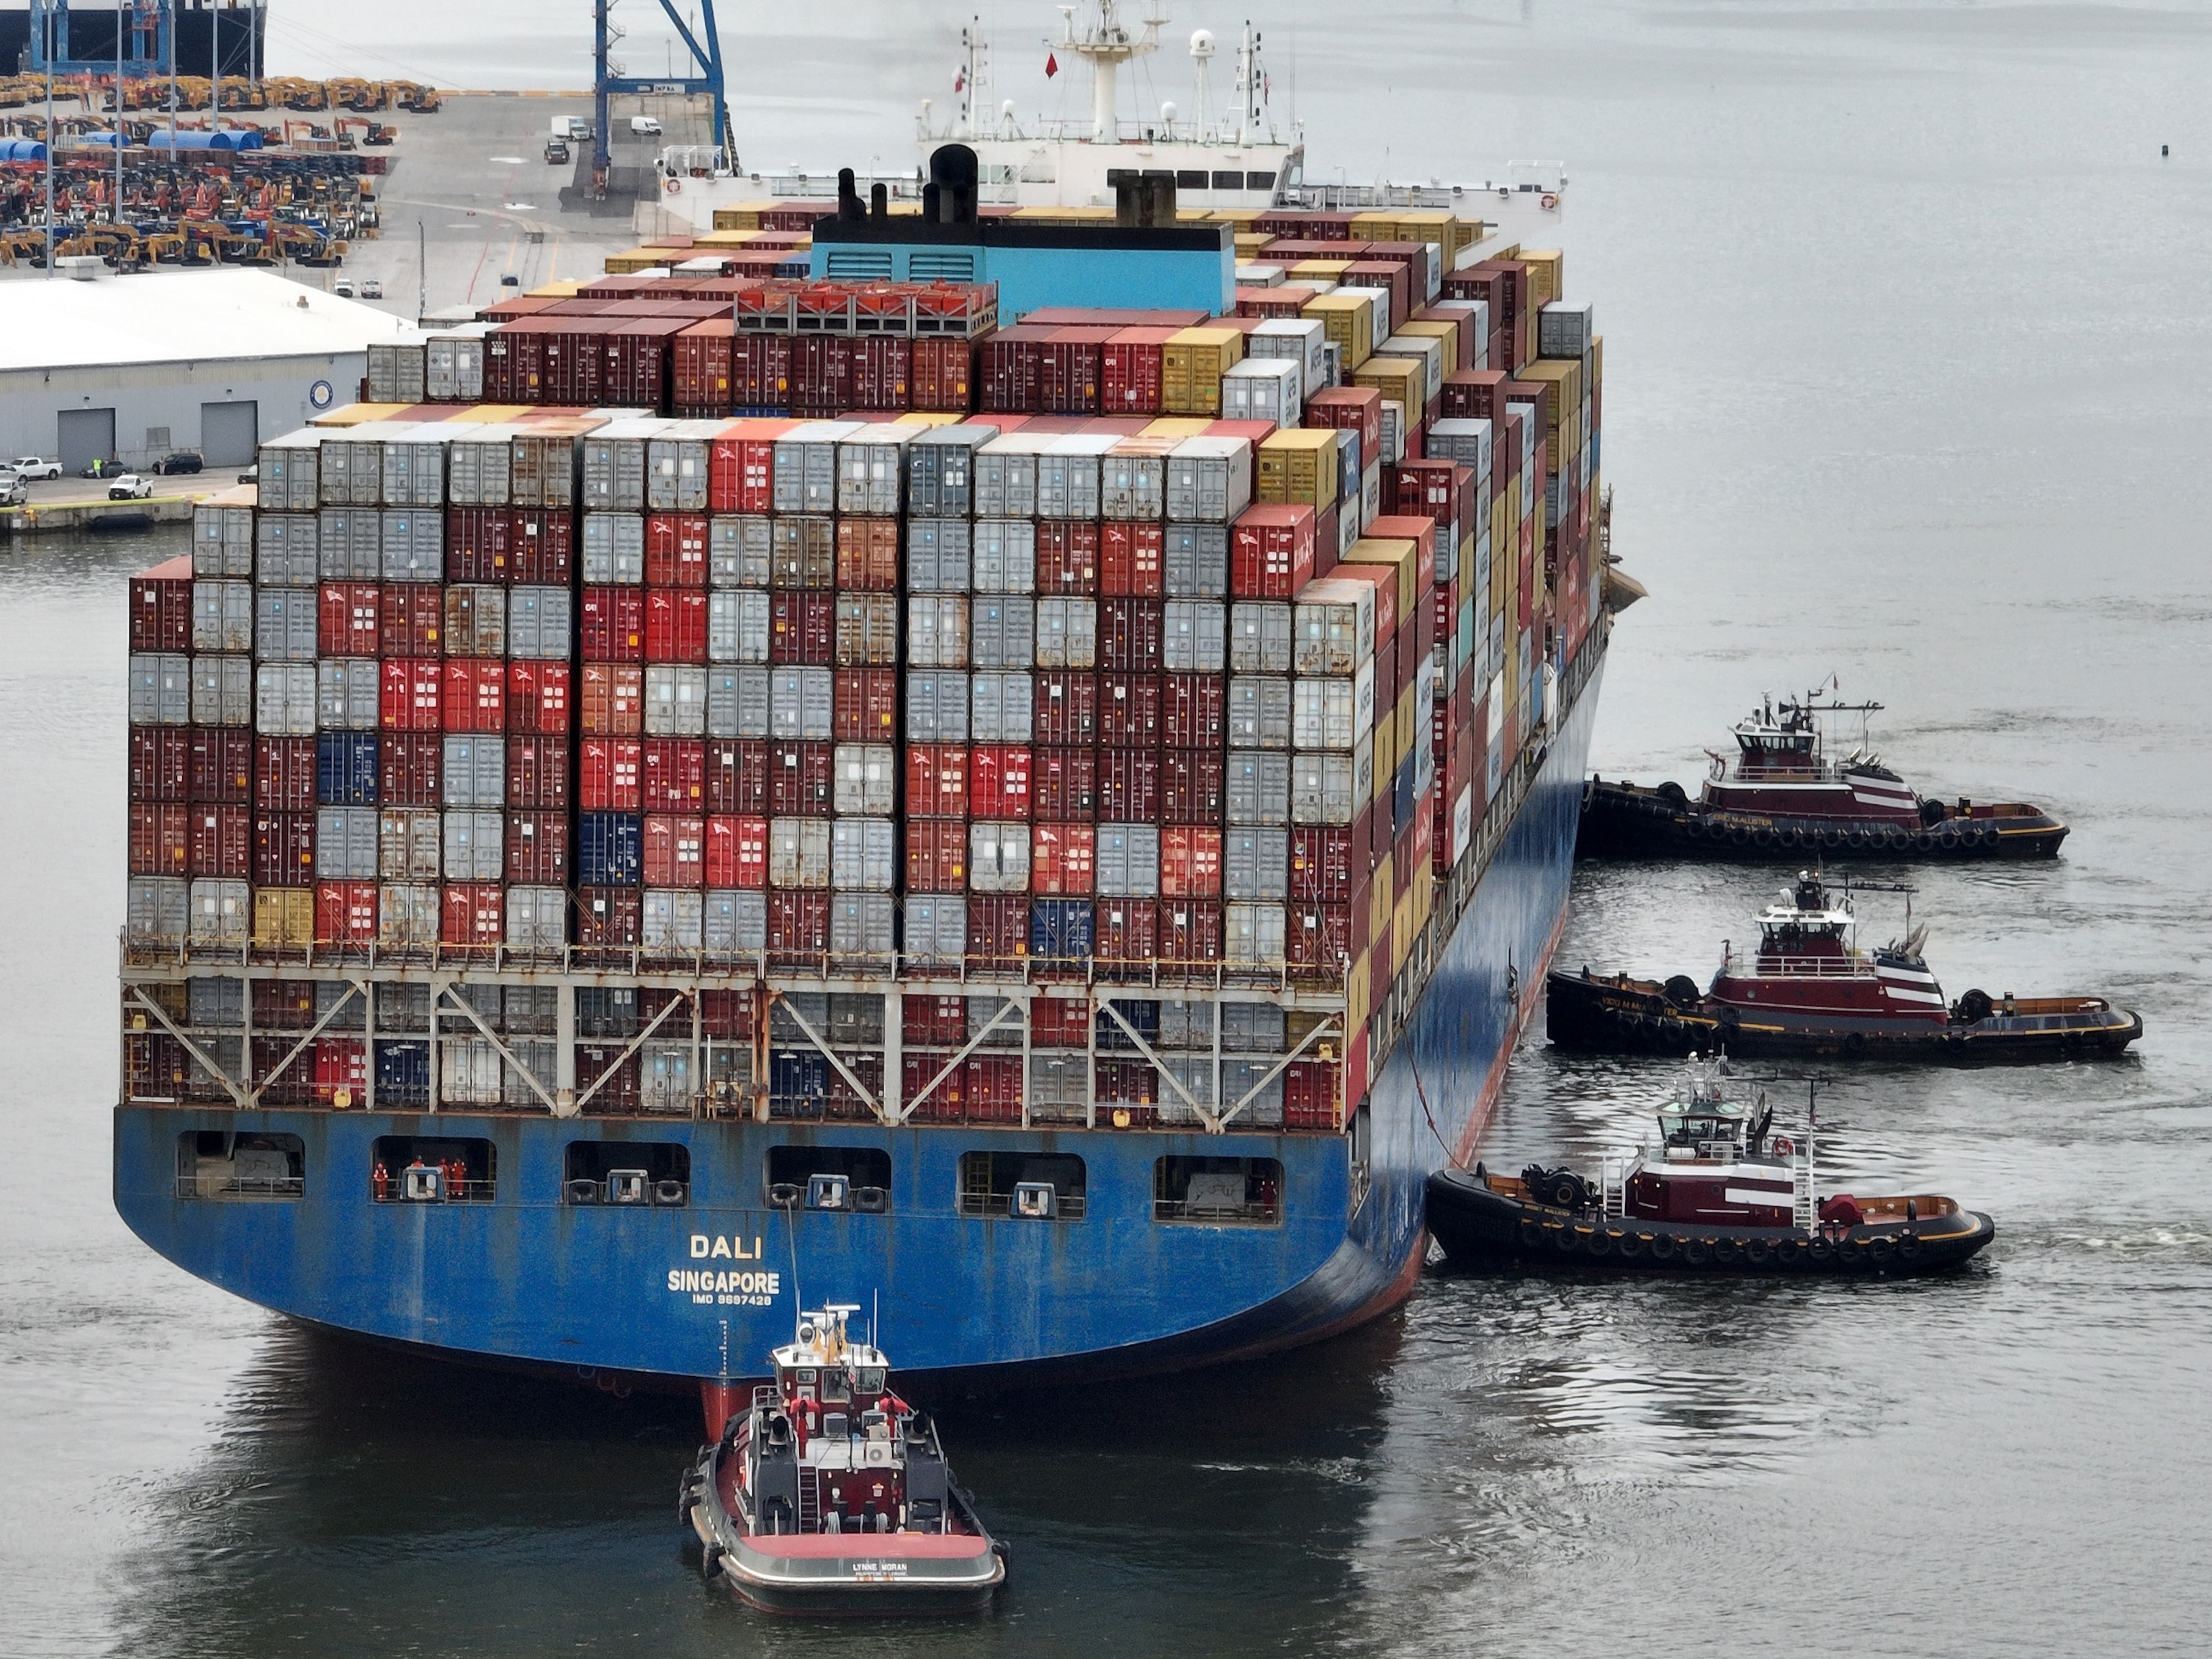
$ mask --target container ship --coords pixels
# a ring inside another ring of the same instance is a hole
[[[1178,207],[1173,176],[1122,172],[1102,211],[987,211],[972,149],[940,148],[920,203],[726,208],[726,230],[641,249],[628,270],[505,302],[470,328],[372,352],[364,401],[260,448],[256,482],[199,507],[193,551],[131,583],[130,842],[114,1199],[137,1234],[186,1271],[291,1317],[453,1358],[561,1370],[611,1388],[720,1386],[787,1338],[802,1296],[878,1308],[880,1339],[919,1372],[966,1379],[1161,1370],[1285,1348],[1353,1326],[1407,1296],[1425,1255],[1424,1179],[1474,1146],[1560,930],[1606,634],[1599,341],[1549,252],[1464,205]]]

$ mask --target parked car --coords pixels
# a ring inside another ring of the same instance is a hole
[[[629,130],[633,137],[657,137],[662,135],[662,126],[657,118],[647,115],[630,117]]]
[[[125,470],[119,461],[112,458],[97,459],[76,476],[83,478],[94,479],[116,477]]]
[[[27,504],[29,497],[27,484],[20,474],[0,468],[0,505],[16,507]]]
[[[155,468],[155,473],[165,476],[173,475],[198,474],[204,468],[204,459],[198,452],[176,451],[164,457]]]
[[[380,281],[374,279],[364,279],[360,285],[360,298],[369,300],[377,300],[385,296]]]
[[[354,298],[356,294],[355,282],[349,278],[340,278],[335,283],[333,292],[337,297]]]
[[[58,459],[46,459],[34,456],[25,456],[3,464],[26,482],[61,478],[64,474],[63,464]]]
[[[544,161],[550,164],[566,165],[571,163],[572,156],[568,142],[562,138],[554,138],[548,141],[544,148]]]
[[[125,473],[111,483],[107,498],[112,501],[144,499],[151,495],[153,486],[151,478],[135,473]]]
[[[503,288],[519,288],[520,281],[519,276],[514,273],[506,273],[500,279],[500,286]]]
[[[258,463],[236,475],[236,482],[240,484],[258,484]]]

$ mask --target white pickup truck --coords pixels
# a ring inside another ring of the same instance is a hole
[[[57,479],[63,476],[63,467],[59,459],[45,459],[36,456],[26,456],[0,462],[0,467],[12,471],[26,481]]]

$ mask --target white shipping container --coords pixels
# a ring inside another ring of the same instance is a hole
[[[1048,443],[1037,460],[1037,516],[1043,519],[1096,520],[1101,516],[1102,458],[1121,441],[1115,436],[1085,433],[1060,435]]]
[[[868,425],[837,446],[837,482],[836,509],[838,513],[879,516],[896,516],[902,507],[905,447],[916,436],[918,428],[888,422]]]
[[[973,514],[977,517],[1033,517],[1037,511],[1037,453],[1050,440],[1018,432],[992,440],[975,453]]]
[[[1476,501],[1488,503],[1493,458],[1493,427],[1490,420],[1479,418],[1443,418],[1432,422],[1425,441],[1425,453],[1428,458],[1449,459],[1469,466],[1477,475]]]
[[[250,580],[195,580],[191,585],[192,609],[192,647],[195,652],[249,652],[252,647],[255,621],[253,592]]]
[[[644,518],[635,513],[592,512],[584,514],[581,534],[581,573],[586,585],[641,585],[645,581]]]
[[[566,943],[568,893],[563,888],[515,885],[507,889],[505,905],[506,943],[514,948],[555,949]]]
[[[1036,601],[1030,598],[980,593],[972,602],[970,617],[969,660],[976,669],[1026,669],[1036,662]]]
[[[768,588],[772,585],[773,557],[773,523],[764,515],[717,515],[710,520],[708,543],[708,577],[711,586]]]
[[[318,685],[319,665],[309,663],[261,664],[256,670],[254,729],[265,735],[311,736],[318,730],[319,691]],[[348,722],[343,729],[362,729]]]
[[[505,1062],[498,1048],[487,1038],[479,1037],[450,1038],[441,1043],[440,1100],[447,1105],[498,1105],[503,1098]]]
[[[888,817],[894,811],[898,765],[896,748],[890,744],[839,744],[833,754],[833,810],[840,815]]]
[[[701,666],[649,665],[645,669],[643,725],[648,737],[694,738],[705,736],[708,671]]]
[[[1366,582],[1325,577],[1308,584],[1294,602],[1293,669],[1299,675],[1351,677],[1361,664],[1371,661],[1375,646],[1376,600],[1373,587]]]
[[[1031,741],[1033,714],[1033,684],[1031,674],[1024,672],[978,672],[972,676],[969,732],[975,742],[1023,744]]]
[[[928,671],[908,673],[906,682],[906,737],[910,743],[965,742],[970,731],[970,691],[968,675],[956,671]]]
[[[1030,882],[1030,831],[1028,823],[979,822],[970,824],[969,890],[990,894],[1016,894],[1028,891]]]
[[[380,501],[387,507],[441,507],[447,499],[446,447],[451,434],[440,430],[434,422],[414,426],[408,435],[396,436],[382,444]]]
[[[818,667],[782,667],[770,670],[770,737],[782,740],[830,741],[834,732],[835,671]],[[651,693],[648,688],[648,714]]]
[[[1231,366],[1222,376],[1223,416],[1226,419],[1268,421],[1284,428],[1295,428],[1301,422],[1304,380],[1302,360],[1288,357],[1249,357]]]
[[[702,436],[673,432],[647,441],[647,510],[702,513],[708,508],[708,471],[711,443]]]
[[[909,519],[904,526],[906,580],[909,592],[966,593],[971,589],[972,526],[965,519]]]
[[[131,655],[129,665],[128,721],[132,725],[189,725],[191,718],[191,659],[185,653],[140,653]]]
[[[1288,750],[1291,746],[1293,682],[1285,675],[1233,675],[1229,681],[1226,713],[1227,744],[1233,749]]]
[[[379,724],[380,664],[374,659],[323,659],[315,665],[317,692],[317,726],[322,730],[377,730]]]
[[[438,507],[386,508],[380,516],[380,579],[386,582],[416,581],[436,583],[444,580],[444,518]]]
[[[1050,598],[1036,600],[1035,660],[1039,668],[1089,670],[1097,667],[1097,601],[1086,598]]]
[[[703,908],[702,937],[706,951],[723,953],[758,952],[765,948],[766,893],[758,890],[712,890],[706,892]]]
[[[1284,962],[1287,919],[1283,904],[1240,902],[1224,905],[1224,960],[1236,965],[1271,966]]]
[[[222,507],[203,502],[195,506],[192,574],[198,579],[249,578],[252,575],[254,508],[245,507]]]
[[[831,886],[847,892],[889,894],[893,889],[899,860],[897,826],[887,817],[840,817],[833,820],[831,868]]]
[[[312,587],[274,587],[251,592],[254,615],[253,653],[258,660],[311,663],[316,659],[318,645],[318,595]]]
[[[1282,828],[1242,826],[1231,829],[1224,833],[1223,894],[1227,900],[1281,902],[1287,899],[1289,830]]]
[[[331,507],[319,514],[317,538],[319,573],[321,580],[373,582],[381,580],[383,563],[383,513],[376,508]]]
[[[1437,336],[1393,334],[1375,349],[1376,356],[1412,358],[1421,364],[1420,385],[1425,398],[1433,401],[1438,397],[1446,368],[1443,355],[1443,341]]]
[[[711,591],[708,595],[708,656],[711,663],[766,664],[769,654],[771,599],[767,590],[753,588],[730,588]]]
[[[1284,827],[1290,823],[1291,756],[1286,753],[1235,749],[1228,753],[1225,821],[1231,826]]]
[[[957,895],[911,894],[905,898],[905,955],[918,967],[957,967],[964,957],[966,946],[965,900]]]
[[[1164,582],[1165,596],[1170,599],[1226,599],[1229,592],[1229,527],[1224,524],[1170,523],[1165,526],[1164,543]]]
[[[831,844],[832,820],[825,817],[781,817],[770,820],[768,878],[769,887],[787,890],[826,890],[831,885]]]
[[[441,781],[443,804],[448,807],[499,807],[504,805],[506,784],[506,744],[503,737],[478,734],[452,734],[443,738]]]
[[[1165,515],[1166,460],[1174,443],[1162,439],[1130,438],[1117,441],[1101,460],[1101,517],[1115,520],[1158,520]]]
[[[1361,738],[1372,732],[1375,720],[1373,665],[1370,659],[1354,678],[1303,677],[1294,681],[1291,744],[1296,750],[1351,752]]]
[[[511,589],[508,604],[507,654],[513,659],[537,660],[566,660],[573,649],[574,610],[571,591],[565,587],[526,586]]]
[[[641,512],[646,508],[647,446],[651,438],[665,430],[671,423],[653,417],[635,416],[614,419],[586,435],[583,443],[581,505],[588,511]]]
[[[695,951],[703,947],[704,894],[694,889],[647,889],[641,896],[641,944],[647,951]],[[678,1015],[662,1026],[664,1031],[675,1024]]]
[[[1095,890],[1103,896],[1158,897],[1159,890],[1159,831],[1157,825],[1135,823],[1099,823],[1095,833]]]
[[[1183,440],[1169,453],[1165,478],[1165,507],[1169,519],[1197,522],[1231,523],[1252,501],[1253,446],[1244,439],[1201,436]]]
[[[1167,672],[1219,673],[1224,670],[1226,659],[1226,605],[1218,599],[1171,599],[1165,601],[1162,665]]]
[[[889,891],[833,891],[830,912],[830,950],[835,956],[882,957],[881,968],[887,969],[896,945],[896,904]]]
[[[485,347],[482,333],[471,332],[434,337],[424,343],[424,391],[426,401],[472,403],[482,400]],[[476,504],[501,505],[500,501],[483,501]]]
[[[320,428],[307,428],[260,443],[256,456],[257,501],[264,513],[312,513],[320,505],[319,482],[319,452],[328,433]]]
[[[802,423],[780,436],[775,443],[772,504],[776,514],[830,514],[836,509],[838,445],[864,430],[863,422],[823,420]]]
[[[1382,464],[1395,465],[1406,459],[1407,412],[1402,403],[1396,399],[1387,398],[1381,400],[1381,453],[1378,459]]]
[[[640,1045],[640,1097],[642,1109],[650,1112],[678,1114],[690,1112],[698,1090],[693,1073],[695,1054],[689,1042],[655,1040]],[[662,948],[690,949],[693,945],[678,943]]]
[[[1228,665],[1231,673],[1288,674],[1292,669],[1292,605],[1285,601],[1239,599],[1231,606]]]
[[[918,669],[959,669],[967,666],[969,650],[969,599],[964,596],[923,592],[908,595],[907,623],[907,653],[909,666]]]
[[[197,878],[191,881],[188,936],[194,944],[242,945],[250,932],[252,915],[251,890],[247,881],[225,878]]]
[[[261,514],[254,521],[254,580],[261,586],[313,586],[319,580],[318,556],[318,518],[313,514]]]
[[[1297,752],[1291,759],[1291,822],[1302,826],[1349,827],[1364,802],[1356,794],[1354,756],[1342,753]]]
[[[989,519],[977,520],[973,527],[971,544],[972,586],[976,593],[1030,594],[1036,588],[1036,524],[1029,520]]]
[[[1307,395],[1328,384],[1326,325],[1318,319],[1295,318],[1263,319],[1246,337],[1247,359],[1286,358],[1299,363],[1302,392]]]
[[[769,672],[765,667],[714,667],[708,669],[708,696],[707,734],[716,738],[763,739],[768,737],[770,721],[770,699]]]
[[[252,724],[254,693],[252,662],[249,657],[240,655],[195,655],[191,659],[191,721],[195,725],[248,726]]]
[[[375,881],[380,876],[379,853],[380,815],[376,807],[324,806],[318,810],[313,872],[318,881]]]

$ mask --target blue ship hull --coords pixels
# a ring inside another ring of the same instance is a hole
[[[773,1343],[787,1340],[799,1297],[881,1307],[880,1340],[906,1373],[1128,1373],[1206,1364],[1307,1343],[1376,1316],[1408,1294],[1424,1258],[1424,1185],[1430,1172],[1473,1152],[1522,1024],[1535,1007],[1563,921],[1601,665],[1576,701],[1373,1085],[1366,1190],[1358,1194],[1351,1137],[819,1125],[477,1115],[123,1105],[115,1116],[114,1202],[137,1236],[184,1270],[269,1309],[343,1331],[473,1358],[668,1384],[751,1374]],[[1279,1225],[1162,1224],[1152,1218],[1153,1160],[1175,1154],[1278,1158],[1285,1172]],[[1086,1162],[1088,1207],[1082,1219],[1049,1224],[957,1214],[958,1157],[975,1150],[1076,1152]],[[306,1146],[304,1196],[288,1200],[210,1202],[176,1195],[179,1135],[222,1130],[296,1134]],[[367,1178],[378,1136],[425,1133],[484,1138],[495,1148],[497,1200],[483,1204],[376,1205]],[[684,1208],[573,1207],[560,1202],[566,1143],[583,1137],[686,1144],[691,1200]],[[884,1214],[770,1209],[762,1175],[770,1147],[799,1143],[883,1148],[892,1171]]]

